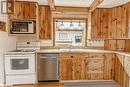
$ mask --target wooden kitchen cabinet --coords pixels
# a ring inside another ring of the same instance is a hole
[[[130,77],[130,56],[125,56],[124,60],[124,64],[125,70],[129,77]]]
[[[88,80],[99,80],[103,79],[103,73],[104,67],[103,69],[104,65],[104,54],[89,54],[89,57],[87,59],[87,64],[89,65],[86,66],[88,71],[87,74]]]
[[[89,54],[89,56],[87,60],[88,64],[87,62],[88,65],[86,66],[88,67],[87,70],[88,68],[87,72],[88,70],[87,75],[88,76],[87,80],[112,80],[113,78],[113,70],[114,70],[112,66],[113,66],[113,61],[112,63],[113,58],[113,54]]]
[[[108,46],[109,50],[116,50],[116,40],[109,40],[108,44],[109,42]]]
[[[85,72],[87,72],[83,69],[85,69],[85,58],[82,54],[78,54],[78,56],[76,57],[74,57],[73,62],[73,80],[85,80]]]
[[[127,78],[128,82],[127,80],[128,83],[126,84],[129,84],[129,86],[127,87],[130,87],[130,61],[130,56],[125,56],[124,61],[124,66]]]
[[[126,4],[124,5],[112,8],[111,11],[111,18],[110,16],[111,21],[109,26],[110,26],[108,34],[108,38],[115,39],[119,39],[128,38],[128,30],[129,32],[128,24],[128,20],[129,12],[128,14],[129,10],[128,12],[129,8],[129,4]]]
[[[114,67],[114,62],[115,54],[105,54],[104,57],[104,73],[103,74],[104,78],[102,79],[107,80],[113,80],[114,78],[114,69],[113,65]]]
[[[72,76],[73,71],[72,73],[73,70],[72,68],[73,66],[73,59],[70,57],[62,57],[60,61],[61,61],[61,65],[60,66],[61,70],[60,74],[62,74],[60,76],[61,80],[72,80],[73,79]]]
[[[60,55],[61,59],[61,67],[60,65],[61,73],[61,80],[85,80],[85,70],[84,72],[85,66],[85,58],[83,54],[76,53],[78,54],[74,53],[69,54],[71,53],[63,53]]]
[[[112,80],[113,76],[113,71],[112,64],[113,66],[112,58],[113,60],[112,54],[97,54],[75,53],[61,53],[60,56],[61,57],[60,74],[61,80]]]
[[[91,39],[107,39],[108,37],[108,32],[107,34],[108,30],[109,26],[108,27],[109,23],[109,19],[110,9],[105,10],[107,9],[96,9],[93,13],[92,11],[91,20]]]
[[[52,37],[52,26],[51,28],[52,24],[52,20],[51,11],[49,6],[39,6],[39,38],[42,39],[51,39]]]
[[[36,9],[37,7],[35,2],[29,2],[21,1],[17,1],[16,3],[15,1],[14,8],[14,14],[9,14],[9,18],[12,19],[17,19],[22,20],[25,19],[23,20],[28,19],[35,19],[36,21]]]
[[[121,86],[122,87],[129,87],[129,77],[127,72],[126,71],[124,66],[124,62],[125,56],[117,54],[114,60],[114,69],[115,67],[114,72],[114,80],[120,84]]]
[[[130,51],[130,47],[129,43],[130,45],[130,40],[126,39],[127,40],[123,39],[110,39],[112,40],[108,40],[108,49],[111,50],[116,51],[129,52]],[[106,48],[107,48],[107,47],[106,46]]]
[[[130,38],[130,15],[128,15],[128,38]],[[128,3],[128,8],[129,6],[128,10],[128,14],[130,14],[130,3]]]
[[[116,49],[118,51],[125,51],[125,40],[117,40],[116,44],[117,42]]]

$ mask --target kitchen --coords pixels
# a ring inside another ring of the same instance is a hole
[[[74,87],[106,87],[130,87],[130,24],[130,1],[128,0],[78,0],[71,1],[67,0],[64,1],[58,0],[1,0],[1,4],[0,25],[0,64],[0,86],[11,87]]]

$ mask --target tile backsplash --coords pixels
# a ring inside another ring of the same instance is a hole
[[[40,40],[40,45],[43,46],[53,46],[53,40]]]
[[[91,46],[95,47],[93,46],[97,47],[95,46],[104,47],[104,40],[99,40],[101,39],[97,40],[89,39],[87,41],[87,46]]]

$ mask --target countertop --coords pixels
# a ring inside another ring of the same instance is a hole
[[[98,49],[100,50],[96,49],[46,49],[42,50],[38,50],[37,53],[64,53],[65,52],[74,53],[78,52],[76,53],[113,53],[122,55],[126,56],[130,56],[130,52],[122,52],[114,51],[106,50],[102,50]]]

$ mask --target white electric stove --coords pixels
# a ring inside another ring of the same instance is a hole
[[[36,53],[35,55],[36,50],[39,50],[40,48],[40,43],[38,42],[17,42],[17,50],[10,51],[5,54],[5,75],[6,81],[5,79],[6,84],[35,84],[36,82]]]

